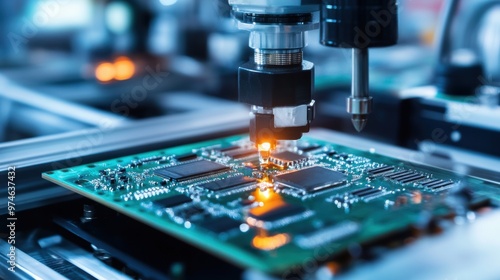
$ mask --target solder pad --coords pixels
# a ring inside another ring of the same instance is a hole
[[[317,262],[329,259],[342,252],[352,243],[363,244],[405,229],[421,221],[420,212],[440,217],[453,217],[453,210],[446,205],[446,197],[461,186],[466,186],[473,194],[468,206],[483,205],[485,200],[495,202],[500,198],[498,185],[475,178],[464,177],[439,169],[407,163],[377,154],[360,151],[328,142],[305,137],[297,143],[300,150],[307,150],[307,155],[299,155],[282,166],[271,165],[265,170],[258,169],[255,162],[255,150],[246,136],[235,136],[175,147],[44,173],[42,177],[153,227],[242,266],[280,275],[314,258],[319,250],[328,255]],[[288,146],[278,146],[277,155],[289,155],[293,150]]]

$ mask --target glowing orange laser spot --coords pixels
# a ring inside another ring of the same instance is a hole
[[[263,202],[263,203],[271,201],[281,201],[281,196],[275,192],[272,188],[268,187],[269,188],[262,189],[259,187],[254,191],[253,196],[254,196],[256,201],[259,202]]]
[[[264,142],[259,144],[258,143],[259,159],[261,164],[268,164],[271,151],[272,147],[270,143],[268,142]]]

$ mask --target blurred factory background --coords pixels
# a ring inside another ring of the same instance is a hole
[[[247,132],[249,106],[238,102],[238,67],[252,56],[253,50],[248,47],[248,32],[237,29],[228,0],[0,0],[0,127],[0,166],[3,173],[11,163],[18,167],[18,211],[36,208],[55,201],[66,201],[71,194],[40,178],[41,172],[192,141]],[[304,58],[315,64],[315,84],[316,116],[311,128],[324,128],[374,141],[413,150],[490,172],[491,179],[500,180],[500,27],[500,0],[399,0],[399,42],[395,46],[372,49],[370,55],[370,92],[374,99],[374,110],[365,129],[360,134],[352,127],[351,118],[345,108],[351,85],[351,51],[321,46],[319,42],[319,30],[309,32]],[[452,15],[446,13],[447,2],[459,2]],[[5,200],[2,194],[0,201],[3,207]]]

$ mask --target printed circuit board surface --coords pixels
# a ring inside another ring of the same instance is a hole
[[[298,141],[281,143],[271,155],[268,166],[260,167],[258,153],[246,136],[235,136],[133,155],[66,169],[43,173],[44,178],[136,219],[146,224],[242,266],[282,275],[312,260],[318,263],[327,262],[354,244],[364,244],[410,227],[417,228],[432,218],[449,217],[486,206],[490,206],[500,198],[500,186],[480,179],[460,176],[444,170],[418,165],[308,137]]]

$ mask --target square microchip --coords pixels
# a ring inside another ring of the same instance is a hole
[[[234,158],[232,159],[237,159],[249,157],[253,156],[254,157],[258,156],[258,150],[254,148],[247,148],[243,149],[238,149],[227,151],[224,152],[225,155]]]
[[[180,218],[185,221],[189,221],[193,219],[202,219],[207,216],[209,215],[209,214],[206,209],[199,205],[192,205],[187,207],[179,209],[173,213],[175,216]]]
[[[283,151],[285,152],[281,152],[271,155],[270,160],[273,163],[281,167],[285,167],[302,163],[306,161],[307,161],[308,157],[301,155],[288,151]]]
[[[158,199],[160,200],[155,200],[152,202],[154,206],[161,208],[169,208],[181,205],[182,204],[188,203],[192,201],[192,199],[191,198],[187,196],[182,194],[178,194],[178,195],[171,196],[166,198]]]
[[[165,178],[169,178],[178,181],[183,181],[216,173],[219,173],[231,169],[224,165],[214,162],[207,160],[198,160],[200,161],[195,161],[177,165],[159,169],[154,172],[157,175]]]
[[[280,175],[275,176],[274,180],[285,186],[301,190],[305,192],[310,193],[324,189],[334,187],[340,185],[346,181],[346,175],[340,172],[335,171],[322,167],[316,166],[297,171]]]
[[[198,156],[194,153],[187,153],[183,154],[175,155],[175,159],[180,162],[196,159],[197,157]]]
[[[220,216],[222,217],[211,218],[207,219],[200,223],[200,226],[208,230],[218,234],[226,232],[235,229],[239,228],[240,224],[243,223],[226,216]]]
[[[272,222],[286,218],[304,213],[307,209],[302,206],[293,204],[284,203],[280,203],[275,206],[271,206],[268,210],[266,207],[256,208],[252,209],[249,213],[249,217],[266,222]]]
[[[249,177],[241,175],[233,177],[231,177],[207,183],[202,185],[203,188],[213,191],[219,191],[235,187],[246,184],[251,183],[256,181],[256,179]]]

